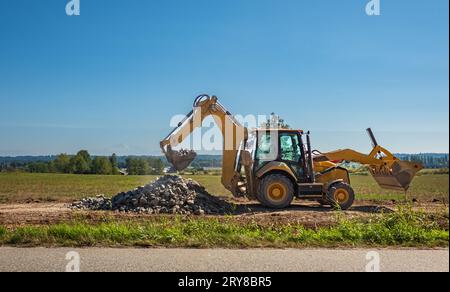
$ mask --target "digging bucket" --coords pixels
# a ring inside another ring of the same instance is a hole
[[[169,163],[171,163],[177,171],[182,171],[184,170],[193,162],[197,155],[194,151],[188,151],[184,150],[176,151],[172,150],[169,146],[166,152],[165,150],[165,155]]]
[[[370,168],[370,172],[380,187],[387,189],[402,191],[406,191],[408,190],[413,179],[417,173],[423,168],[421,164],[405,161],[397,161],[393,163],[391,168],[381,168],[383,169]]]

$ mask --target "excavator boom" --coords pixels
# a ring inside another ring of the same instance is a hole
[[[235,178],[239,176],[234,167],[239,147],[242,141],[247,138],[248,133],[247,128],[243,127],[219,101],[216,96],[200,95],[195,99],[192,110],[165,139],[160,142],[161,149],[170,163],[179,171],[185,170],[196,157],[196,152],[187,150],[175,151],[172,148],[180,144],[196,129],[201,127],[205,118],[212,116],[217,125],[221,131],[223,138],[222,184],[229,190],[233,191],[236,189],[234,185]]]

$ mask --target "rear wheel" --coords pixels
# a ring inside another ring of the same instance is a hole
[[[267,176],[263,178],[260,184],[258,194],[258,200],[265,206],[270,208],[281,209],[290,206],[293,200],[294,196],[294,189],[292,183],[286,176],[279,174],[273,174]]]
[[[343,210],[347,210],[348,209],[353,205],[355,197],[354,191],[350,185],[346,183],[342,182],[332,185],[330,188],[327,195],[327,199],[331,205],[335,207]]]

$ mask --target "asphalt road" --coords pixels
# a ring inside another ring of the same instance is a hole
[[[394,271],[442,271],[449,272],[449,249],[429,250],[375,250],[379,255],[368,250],[358,249],[352,250],[310,249],[294,249],[277,250],[269,249],[232,250],[222,249],[120,249],[98,248],[75,249],[59,248],[20,248],[0,247],[0,271],[66,271],[66,267],[77,269],[77,259],[76,254],[70,254],[66,257],[68,252],[73,251],[79,254],[79,271],[141,271],[206,272],[225,272],[304,271],[366,271],[366,266],[383,272]]]

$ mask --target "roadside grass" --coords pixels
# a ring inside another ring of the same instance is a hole
[[[5,227],[1,226],[0,227],[0,240],[4,237],[7,231]]]
[[[127,191],[150,182],[157,176],[112,176],[90,175],[44,174],[16,173],[0,173],[0,203],[9,203],[33,201],[50,202],[70,202],[85,197],[95,196],[101,194],[112,196],[120,192]],[[448,203],[449,193],[449,176],[445,174],[421,175],[415,178],[411,187],[407,194],[409,201],[413,198],[424,201],[431,201],[435,199]],[[402,201],[406,198],[404,193],[380,189],[371,176],[351,175],[351,181],[358,200],[378,200],[382,201],[391,200]],[[217,196],[231,197],[230,193],[223,187],[220,181],[220,176],[214,175],[186,175],[185,177],[192,178],[204,185],[209,192]]]
[[[379,216],[373,216],[369,220],[361,221],[346,219],[342,216],[334,226],[311,229],[298,224],[279,225],[259,225],[254,222],[240,223],[230,220],[204,217],[200,218],[163,218],[150,222],[116,221],[110,220],[97,224],[92,224],[81,221],[45,226],[33,226],[19,227],[9,230],[0,226],[0,244],[18,246],[65,246],[88,247],[92,246],[135,247],[167,247],[210,248],[214,247],[231,248],[253,248],[264,247],[269,248],[310,247],[386,247],[449,247],[449,234],[448,227],[442,227],[426,213],[404,208],[398,212]]]

